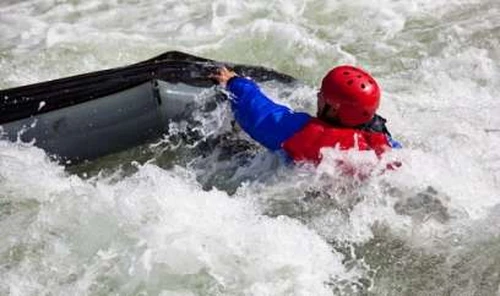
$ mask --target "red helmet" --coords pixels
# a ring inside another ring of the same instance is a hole
[[[322,81],[321,89],[321,93],[326,103],[330,105],[337,110],[337,117],[341,124],[348,126],[354,126],[366,123],[372,119],[379,106],[380,100],[380,88],[372,76],[361,69],[351,66],[344,65],[334,68],[328,72]]]

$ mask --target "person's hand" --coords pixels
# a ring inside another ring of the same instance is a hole
[[[223,68],[218,69],[216,73],[215,74],[211,74],[209,77],[214,79],[218,81],[217,82],[223,86],[227,86],[226,85],[229,80],[237,75],[234,71],[230,70],[229,70],[225,67],[221,67]]]

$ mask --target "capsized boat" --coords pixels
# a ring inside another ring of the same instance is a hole
[[[189,116],[195,102],[202,92],[204,96],[219,97],[225,95],[215,87],[215,82],[208,76],[219,67],[224,65],[233,69],[241,75],[250,77],[258,82],[273,80],[286,84],[296,82],[293,77],[262,67],[219,62],[176,51],[170,51],[148,60],[128,66],[110,69],[24,86],[0,90],[0,131],[2,138],[17,141],[31,142],[59,160],[75,162],[94,159],[109,154],[130,148],[158,138],[167,133],[170,122],[181,120]]]

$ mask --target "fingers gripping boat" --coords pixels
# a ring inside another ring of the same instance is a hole
[[[19,137],[22,141],[29,142],[35,140],[35,145],[62,160],[80,161],[93,159],[108,154],[136,146],[159,137],[168,131],[168,122],[181,120],[189,116],[195,101],[200,94],[216,97],[222,95],[216,88],[209,76],[222,63],[194,56],[180,52],[172,51],[143,62],[123,67],[89,73],[0,91],[0,130],[4,137],[15,142]],[[242,75],[251,77],[257,81],[276,80],[285,83],[291,83],[295,81],[292,77],[261,67],[223,63]]]

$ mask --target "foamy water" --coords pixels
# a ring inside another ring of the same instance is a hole
[[[289,89],[274,83],[263,85],[266,92],[282,103],[313,113],[317,82],[330,67],[343,63],[354,63],[372,71],[384,89],[380,114],[389,119],[389,129],[406,149],[388,153],[380,163],[371,153],[326,151],[325,160],[319,167],[291,166],[253,143],[241,132],[232,135],[227,148],[222,141],[201,155],[197,143],[179,143],[168,136],[160,141],[69,169],[50,160],[43,151],[29,144],[0,141],[0,295],[332,295],[498,295],[500,291],[500,152],[500,83],[500,4],[496,0],[412,1],[130,1],[5,1],[0,4],[0,88],[6,88],[140,61],[169,50],[179,50],[219,60],[268,66],[301,79],[305,84]],[[231,130],[231,114],[223,102],[213,112],[193,114],[201,134],[213,139]],[[363,181],[342,176],[332,163],[339,158],[359,166],[372,177]],[[380,174],[385,163],[396,159],[404,163],[400,169]],[[187,127],[180,123],[175,130],[181,133]]]

